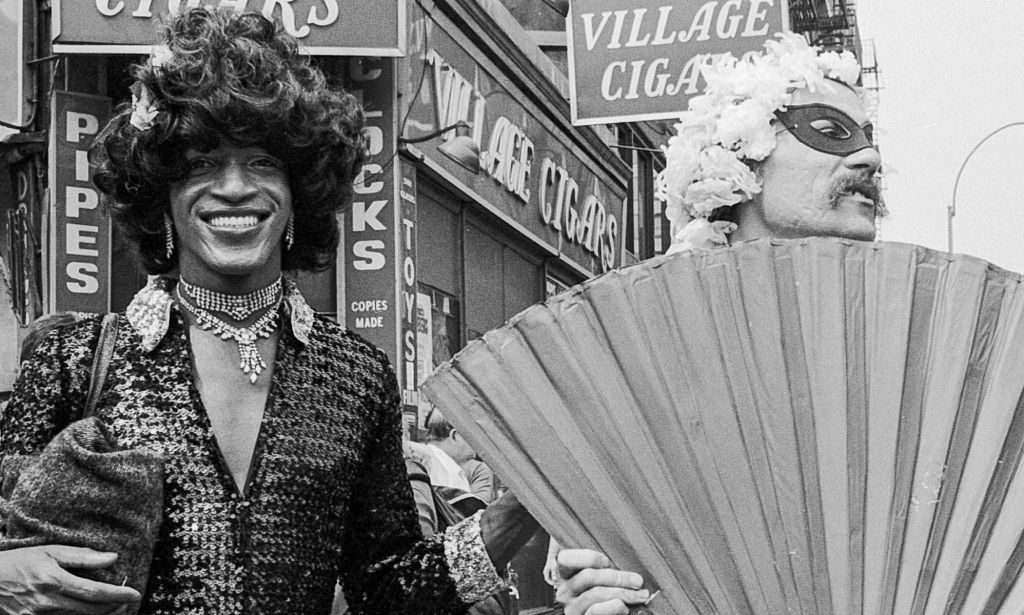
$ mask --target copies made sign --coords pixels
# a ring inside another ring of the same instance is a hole
[[[737,57],[762,49],[765,41],[788,28],[788,8],[785,0],[721,0],[699,1],[643,0],[573,0],[568,18],[570,79],[572,119],[575,125],[584,125],[677,117],[686,107],[687,100],[700,92],[705,84],[699,68],[728,52]]]
[[[148,53],[150,45],[159,42],[161,28],[171,15],[190,8],[203,7],[231,9],[240,12],[256,12],[281,23],[287,32],[297,38],[305,52],[318,55],[368,55],[398,57],[404,55],[405,39],[405,0],[380,0],[372,3],[355,0],[60,0],[55,3],[55,26],[54,49],[56,53]]]
[[[344,322],[347,328],[386,352],[392,365],[399,365],[401,351],[398,347],[400,299],[402,289],[396,287],[397,272],[402,265],[396,258],[396,243],[404,229],[395,200],[396,172],[393,165],[396,120],[395,109],[394,61],[380,58],[349,58],[346,63],[346,87],[363,105],[366,119],[367,159],[353,184],[354,195],[351,207],[346,214],[343,233],[344,267]]]

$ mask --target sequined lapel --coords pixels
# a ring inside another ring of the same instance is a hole
[[[169,278],[158,277],[151,279],[147,285],[136,294],[126,311],[126,315],[133,328],[141,335],[141,346],[145,352],[151,352],[159,343],[167,333],[173,301],[170,291],[176,281]]]
[[[285,308],[290,317],[292,331],[295,337],[304,345],[308,345],[310,333],[312,329],[314,320],[314,311],[303,298],[294,281],[286,277],[284,281],[285,293]]]

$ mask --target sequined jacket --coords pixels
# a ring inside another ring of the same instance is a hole
[[[481,542],[477,517],[432,540],[421,537],[401,451],[400,412],[393,373],[385,354],[331,321],[315,314],[289,282],[275,369],[250,475],[244,490],[239,491],[224,462],[193,379],[187,328],[169,293],[173,281],[158,279],[140,293],[120,322],[114,357],[95,414],[108,423],[122,446],[151,448],[165,455],[165,513],[141,613],[152,615],[328,614],[339,576],[353,614],[464,614],[465,604],[487,595],[500,584]],[[0,416],[0,455],[39,451],[61,428],[81,415],[100,321],[97,316],[50,334],[24,368],[9,405]]]

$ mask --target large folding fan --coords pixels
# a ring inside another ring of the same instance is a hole
[[[748,242],[733,247],[662,257],[607,273],[533,307],[472,343],[429,378],[424,391],[555,538],[566,544],[603,551],[620,568],[638,571],[659,594],[647,607],[656,614],[1020,614],[1024,608],[1024,469],[1020,464],[1024,445],[1024,293],[1019,276],[973,258],[902,244],[810,239]]]

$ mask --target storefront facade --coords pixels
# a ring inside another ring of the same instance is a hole
[[[437,4],[429,16],[417,8],[411,10],[409,54],[399,62],[400,91],[413,94],[402,96],[399,177],[404,208],[415,209],[416,285],[418,310],[425,315],[425,306],[444,317],[448,331],[434,330],[434,337],[446,337],[455,348],[499,325],[524,308],[545,298],[548,287],[561,289],[621,265],[623,211],[630,169],[590,131],[572,128],[560,110],[565,100],[545,98],[540,73],[530,74],[528,63],[517,66],[504,54],[488,54],[483,50],[500,48],[500,41],[474,41],[465,33],[487,31],[466,8],[476,2],[453,3],[446,12]],[[431,358],[420,357],[419,379],[447,357],[446,349],[423,343],[419,345]],[[462,122],[464,128],[431,135]],[[444,304],[460,306],[446,311]]]

